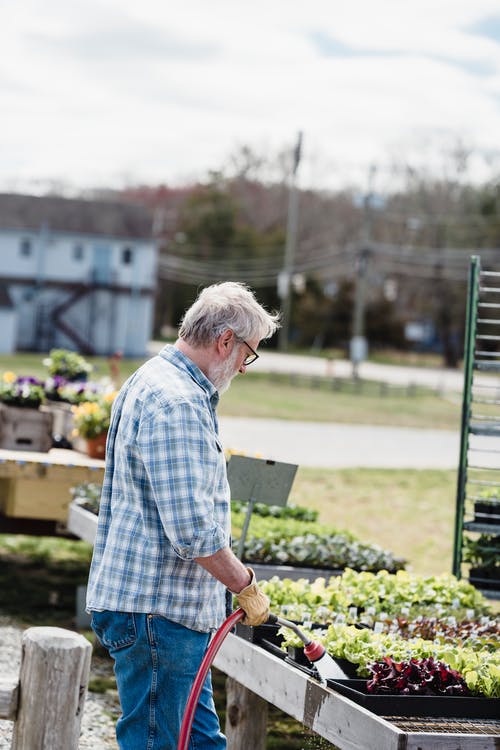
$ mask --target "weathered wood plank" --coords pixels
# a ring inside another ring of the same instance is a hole
[[[90,669],[91,645],[82,635],[55,627],[33,627],[24,632],[22,644],[22,659],[20,675],[20,695],[17,719],[14,725],[12,750],[77,750],[82,716]]]
[[[227,746],[234,750],[246,750],[250,747],[254,750],[266,750],[267,702],[229,676],[226,681],[227,708],[226,717],[226,728]]]
[[[244,687],[237,681],[228,676],[226,683],[227,706],[225,731],[228,747],[232,750],[247,750],[251,748],[255,750],[266,750],[266,730],[268,710],[268,703],[253,692]]]
[[[66,468],[88,468],[103,471],[105,463],[102,459],[94,459],[83,453],[76,451],[60,449],[52,449],[47,452],[21,451],[0,449],[0,476],[35,478],[48,471],[56,471],[57,467]]]
[[[97,528],[97,515],[81,507],[73,501],[69,506],[67,525],[68,530],[73,534],[83,540],[94,545]]]
[[[15,678],[10,679],[4,678],[0,680],[0,719],[14,720],[17,711],[19,696],[19,680]]]
[[[257,646],[229,633],[217,655],[214,665],[268,702],[276,706],[343,750],[400,750],[404,734],[401,730],[331,690],[322,686],[310,677]]]

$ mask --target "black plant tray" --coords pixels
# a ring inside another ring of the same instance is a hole
[[[265,623],[255,627],[238,622],[236,625],[235,631],[236,635],[246,640],[259,645],[263,641],[274,645],[279,648],[283,640],[283,636],[278,635],[279,625]]]
[[[358,680],[327,680],[327,685],[336,691],[375,714],[381,716],[443,717],[448,718],[455,717],[467,719],[497,719],[500,715],[500,699],[494,698],[459,696],[433,696],[372,694],[367,692],[365,679]]]
[[[496,501],[485,502],[476,501],[474,505],[474,522],[483,524],[500,525],[500,502]]]
[[[305,655],[303,647],[287,646],[288,661],[295,663],[294,664],[302,666],[311,667],[311,663]]]
[[[284,637],[278,634],[279,625],[265,624],[256,627],[245,625],[238,621],[235,628],[235,634],[243,639],[259,645],[266,650],[282,659],[286,658],[286,652],[280,646]]]

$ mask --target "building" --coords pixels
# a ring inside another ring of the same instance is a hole
[[[130,204],[11,194],[0,194],[0,316],[5,325],[0,326],[0,351],[28,350],[45,352],[53,348],[69,348],[88,355],[107,355],[120,351],[126,356],[144,356],[152,331],[157,265],[157,247],[152,235],[152,219],[146,208]]]

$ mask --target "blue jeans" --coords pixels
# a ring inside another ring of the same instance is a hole
[[[160,615],[129,613],[105,611],[101,612],[93,611],[91,624],[95,633],[114,660],[114,667],[122,713],[116,725],[117,740],[120,750],[176,750],[181,725],[188,696],[209,641],[209,634],[193,631]],[[221,732],[213,700],[211,678],[209,673],[203,687],[191,730],[190,750],[226,750],[226,740]]]

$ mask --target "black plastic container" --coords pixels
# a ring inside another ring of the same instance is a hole
[[[238,622],[235,629],[236,635],[244,639],[253,643],[259,643],[263,640],[279,647],[283,640],[283,636],[277,634],[280,627],[278,624],[271,624],[265,623],[255,627]]]
[[[500,591],[500,568],[483,568],[478,567],[476,568],[470,568],[469,573],[469,582],[477,588],[480,589],[487,590]]]
[[[397,716],[458,718],[471,719],[498,719],[500,715],[500,699],[480,697],[427,695],[423,696],[413,695],[393,695],[368,693],[366,686],[366,680],[327,680],[329,687],[379,716]]]
[[[500,501],[478,501],[480,500],[474,502],[474,522],[483,524],[500,525]]]
[[[287,656],[286,651],[280,648],[283,638],[278,632],[280,626],[276,624],[263,624],[256,627],[245,625],[239,621],[235,627],[235,634],[245,640],[259,645],[266,650],[283,659]]]

